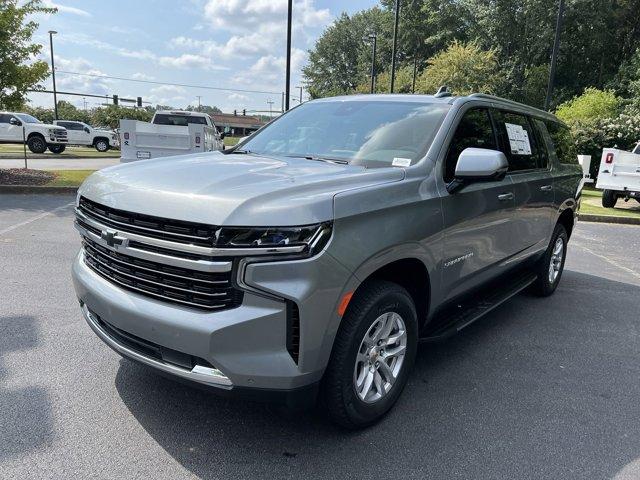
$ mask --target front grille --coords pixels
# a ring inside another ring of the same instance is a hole
[[[180,243],[209,247],[213,246],[217,227],[205,224],[169,219],[119,210],[99,204],[81,196],[79,204],[79,209],[83,214],[97,222],[123,232],[128,232],[149,237]]]
[[[232,272],[204,272],[171,266],[145,260],[113,251],[85,237],[83,243],[86,264],[98,274],[123,288],[170,302],[208,310],[219,310],[237,307],[242,303],[242,291],[233,287],[231,280]]]
[[[297,364],[299,360],[300,342],[300,322],[299,309],[297,304],[291,301],[287,301],[287,338],[286,342],[288,351],[293,360]]]
[[[66,142],[67,140],[67,134],[66,130],[54,130],[54,134],[53,134],[56,140]]]

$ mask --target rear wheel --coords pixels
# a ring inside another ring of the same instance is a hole
[[[103,139],[97,139],[94,145],[97,151],[101,152],[105,152],[109,150],[109,144],[107,140]]]
[[[560,281],[564,267],[566,256],[568,237],[566,230],[563,225],[557,223],[549,246],[543,257],[539,260],[536,266],[537,279],[532,285],[533,291],[540,296],[549,296],[555,291]]]
[[[27,141],[27,145],[30,151],[34,153],[40,154],[46,152],[47,145],[44,139],[41,135],[35,134],[29,137]]]
[[[65,151],[66,147],[66,145],[60,144],[50,144],[49,146],[48,144],[48,148],[52,153],[56,154],[59,154]]]
[[[615,205],[617,201],[617,196],[615,191],[611,190],[604,190],[603,194],[602,195],[602,206],[606,208],[613,208]]]
[[[331,419],[345,428],[360,428],[372,424],[384,416],[398,399],[405,385],[416,355],[417,345],[417,319],[415,307],[411,298],[405,289],[391,282],[375,281],[363,286],[353,298],[343,319],[324,378],[321,394],[323,403]]]

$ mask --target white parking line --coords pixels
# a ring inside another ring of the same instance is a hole
[[[640,274],[634,270],[624,266],[620,264],[606,256],[599,254],[588,248],[578,243],[577,246],[587,252],[603,260],[613,266],[630,274],[635,277],[640,279]]]
[[[29,224],[36,221],[69,207],[76,204],[72,202],[59,207],[54,209],[40,214],[32,218],[16,224],[10,226],[0,231],[0,235],[2,235],[21,227]]]

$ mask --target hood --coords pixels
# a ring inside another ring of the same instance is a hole
[[[333,197],[339,192],[384,183],[398,181],[404,178],[404,170],[397,168],[366,169],[360,166],[338,165],[320,161],[292,158],[212,152],[133,162],[101,170],[90,176],[81,187],[79,193],[94,201],[118,209],[162,217],[219,225],[248,226],[288,226],[309,224],[333,219]]]
[[[35,126],[43,128],[54,129],[66,130],[65,128],[59,125],[50,124],[42,123],[31,123],[27,125],[30,125]]]
[[[106,129],[98,128],[94,128],[93,131],[94,133],[108,136],[115,135],[115,131]]]

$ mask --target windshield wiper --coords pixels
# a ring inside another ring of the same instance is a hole
[[[317,161],[321,161],[344,165],[348,165],[349,163],[347,160],[343,159],[321,156],[306,154],[293,154],[291,155],[285,155],[285,157],[298,158],[303,158],[309,160]]]

